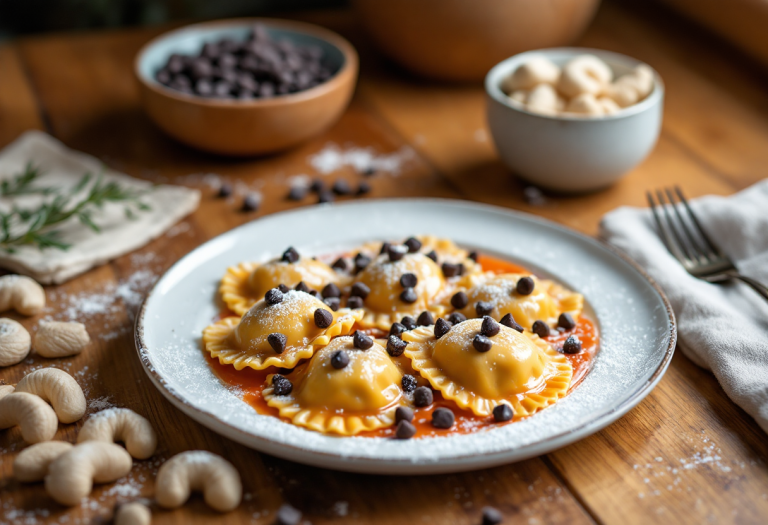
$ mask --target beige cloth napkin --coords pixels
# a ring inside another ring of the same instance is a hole
[[[753,417],[764,430],[768,433],[768,304],[756,293],[743,283],[735,282],[725,285],[712,284],[691,277],[667,250],[657,233],[655,223],[649,210],[623,207],[606,214],[601,224],[601,235],[609,242],[623,250],[648,271],[665,292],[676,314],[680,348],[695,363],[712,371],[729,397]],[[768,178],[739,193],[729,197],[708,196],[693,201],[692,206],[706,231],[735,262],[741,273],[768,284]]]
[[[149,190],[141,200],[150,206],[150,210],[136,213],[134,220],[126,218],[123,204],[108,203],[93,215],[93,220],[101,229],[101,233],[96,233],[73,218],[55,229],[61,230],[61,239],[72,246],[66,251],[53,248],[41,249],[31,246],[21,246],[12,254],[0,249],[0,266],[14,272],[28,275],[43,284],[58,284],[103,263],[140,247],[163,233],[176,222],[196,209],[200,199],[199,191],[183,187],[163,185],[153,187],[151,183],[133,178],[108,169],[95,157],[66,148],[61,142],[42,132],[29,130],[0,152],[0,180],[6,180],[21,172],[29,160],[43,171],[38,186],[73,187],[85,173],[103,174],[103,180],[114,180],[124,187]],[[20,207],[31,207],[48,197],[24,196],[11,199],[0,197],[0,209],[6,211],[14,204]]]

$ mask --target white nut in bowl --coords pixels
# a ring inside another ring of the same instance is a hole
[[[596,96],[605,89],[605,86],[611,82],[613,78],[613,73],[610,67],[601,59],[593,55],[586,54],[577,56],[566,63],[564,67],[557,86],[558,90],[568,98],[572,98],[584,93],[590,93]]]
[[[602,107],[603,111],[605,115],[610,115],[615,113],[621,110],[621,108],[613,99],[606,97],[601,97],[596,100]]]
[[[512,92],[509,96],[510,100],[521,105],[525,105],[528,98],[529,92],[524,90],[517,90]]]
[[[631,106],[638,102],[639,98],[638,92],[633,86],[623,83],[617,83],[611,84],[605,87],[604,94],[615,102],[619,107],[623,108]]]
[[[29,277],[20,275],[8,275],[0,277],[0,312],[13,309],[23,315],[29,316],[39,314],[44,309],[46,302],[44,290],[41,285]]]
[[[19,453],[15,459],[13,465],[14,477],[21,482],[29,483],[43,480],[48,472],[49,465],[64,453],[72,449],[73,445],[71,443],[63,441],[45,441],[26,448]]]
[[[77,322],[41,322],[35,337],[35,351],[43,357],[50,358],[55,358],[75,355],[81,353],[85,347],[89,344],[90,338],[85,326],[81,323]]]
[[[560,68],[543,56],[535,56],[530,58],[527,62],[519,66],[512,74],[505,78],[502,84],[502,88],[504,92],[510,94],[518,90],[531,90],[538,85],[543,83],[555,85],[558,81],[561,73]]]
[[[191,491],[202,491],[206,502],[210,507],[221,512],[226,512],[234,509],[240,504],[242,493],[242,486],[239,473],[230,462],[219,456],[209,452],[200,450],[181,453],[171,458],[159,468],[156,480],[156,499],[161,506],[167,508],[178,508],[186,502],[190,495]]]
[[[4,367],[13,365],[18,363],[25,359],[29,353],[31,348],[31,337],[29,333],[21,324],[14,320],[6,318],[0,318],[0,366]]]
[[[78,435],[78,443],[89,441],[98,441],[111,442],[120,441],[124,442],[130,455],[137,459],[146,459],[152,456],[156,450],[157,442],[156,433],[147,419],[133,411],[125,408],[110,408],[94,414],[85,422]]]
[[[86,409],[86,401],[82,389],[72,376],[62,370],[54,368],[37,369],[23,377],[16,386],[16,392],[26,392],[38,396],[51,404],[59,420],[63,423],[72,423],[82,418]]]
[[[538,84],[529,94],[527,99],[526,108],[532,112],[547,115],[556,115],[563,105],[563,102],[558,95],[554,88],[548,84]]]
[[[586,116],[601,116],[605,113],[602,105],[594,95],[590,93],[582,93],[571,100],[566,107],[565,112],[575,114]]]
[[[37,396],[26,392],[13,392],[0,398],[0,429],[5,429],[18,425],[21,430],[22,437],[26,443],[34,444],[53,439],[58,427],[58,421],[55,412],[44,400]]]

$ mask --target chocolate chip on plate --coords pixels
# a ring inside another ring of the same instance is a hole
[[[473,340],[473,347],[479,352],[483,353],[487,352],[492,349],[493,344],[491,340],[487,337],[481,334],[477,334]]]
[[[563,345],[563,352],[567,354],[576,354],[582,351],[582,343],[578,337],[571,335],[566,340]]]
[[[466,316],[463,314],[459,312],[453,312],[447,316],[447,321],[451,323],[452,325],[456,325],[461,323],[467,320]]]
[[[241,210],[245,212],[258,211],[261,203],[261,198],[259,194],[253,193],[249,193],[245,198],[242,205]]]
[[[306,186],[302,185],[295,185],[290,188],[287,198],[290,200],[297,201],[304,199],[306,196],[308,191]]]
[[[568,331],[572,330],[576,327],[576,323],[571,314],[566,312],[559,314],[558,321],[558,327],[562,328]]]
[[[343,179],[339,179],[334,182],[332,187],[332,191],[339,196],[343,196],[351,194],[351,189],[347,181]]]
[[[499,525],[503,520],[503,516],[500,511],[499,511],[493,507],[487,506],[482,509],[482,525]]]
[[[401,319],[400,323],[404,326],[405,326],[406,330],[412,330],[416,328],[417,326],[416,322],[413,317],[409,316],[405,316]]]
[[[222,183],[219,188],[218,195],[218,197],[223,198],[229,197],[232,193],[233,189],[231,184],[227,183]]]
[[[284,284],[282,283],[280,284],[279,284],[277,288],[284,294],[289,292],[290,290],[290,288]]]
[[[274,288],[267,291],[265,295],[265,300],[266,304],[270,306],[278,304],[283,301],[283,294],[278,288]]]
[[[282,255],[281,260],[288,263],[294,263],[298,261],[300,256],[298,252],[292,247],[288,247]]]
[[[450,301],[452,306],[457,309],[462,309],[466,307],[469,301],[467,294],[463,291],[459,291],[452,296]]]
[[[288,504],[284,504],[277,510],[275,521],[275,525],[299,525],[302,518],[302,512]]]
[[[347,308],[352,309],[356,309],[363,308],[364,304],[364,302],[362,298],[358,296],[352,296],[347,299]]]
[[[476,313],[479,317],[484,317],[482,316],[490,315],[494,308],[493,303],[482,301],[478,301],[475,305],[475,309]]]
[[[406,332],[406,327],[402,324],[398,322],[396,322],[391,325],[389,333],[390,336],[394,335],[398,336],[404,332],[405,330]]]
[[[428,311],[423,311],[417,319],[417,324],[420,326],[428,326],[434,324],[434,320],[432,314]]]
[[[332,264],[332,268],[336,270],[344,271],[348,270],[349,266],[348,262],[343,257],[340,257]]]
[[[404,406],[397,406],[395,413],[395,422],[396,424],[403,420],[408,421],[412,421],[414,417],[414,413],[412,409],[408,407]]]
[[[410,439],[415,435],[417,431],[415,426],[409,421],[405,420],[400,420],[402,421],[398,422],[395,431],[395,437],[398,439]]]
[[[540,337],[542,338],[549,337],[551,330],[548,324],[540,320],[538,320],[533,323],[532,327],[532,331]]]
[[[364,333],[360,331],[356,331],[353,335],[353,346],[358,349],[363,350],[368,350],[373,346],[374,342],[373,338]]]
[[[516,285],[516,290],[518,294],[523,295],[529,295],[533,292],[535,285],[534,280],[530,277],[526,276],[519,279]]]
[[[349,363],[350,359],[348,353],[343,349],[334,352],[331,357],[330,362],[331,366],[335,369],[342,369],[346,367]]]
[[[489,316],[484,316],[481,327],[481,334],[488,337],[492,337],[498,334],[501,329],[499,324],[493,318]]]
[[[408,304],[412,304],[418,300],[418,296],[413,288],[405,288],[400,294],[400,300]]]
[[[305,281],[300,281],[294,288],[294,290],[301,292],[308,293],[310,292],[310,288],[303,282]]]
[[[449,278],[457,276],[463,273],[463,265],[460,263],[452,263],[444,262],[441,267],[443,274],[446,278]]]
[[[408,344],[408,342],[404,341],[399,337],[395,335],[391,335],[388,339],[386,349],[389,355],[393,357],[398,357],[403,354],[404,351]]]
[[[324,287],[321,292],[323,297],[326,298],[332,297],[337,298],[341,296],[341,292],[337,285],[333,283],[330,283]]]
[[[436,263],[438,259],[437,251],[433,250],[426,254],[426,257],[430,258],[432,260]]]
[[[318,299],[322,300],[322,298],[321,293],[316,290],[309,290],[307,293]]]
[[[408,374],[404,374],[401,381],[403,391],[407,393],[413,392],[418,385],[418,382],[415,376]]]
[[[324,304],[326,304],[333,312],[338,311],[340,307],[340,298],[336,297],[329,297],[324,299],[323,300]]]
[[[355,256],[354,260],[355,266],[355,272],[359,272],[366,268],[371,262],[371,258],[363,254],[360,253]]]
[[[412,288],[416,286],[418,282],[418,278],[415,274],[408,272],[410,273],[405,273],[401,276],[399,281],[401,286],[405,288]]]
[[[479,255],[477,251],[471,251],[468,256],[468,258],[477,263]]]
[[[415,406],[420,407],[424,407],[432,404],[433,400],[433,393],[428,387],[422,386],[423,387],[418,387],[414,390],[413,397]]]
[[[369,287],[365,283],[361,282],[354,282],[350,289],[350,295],[353,296],[359,297],[363,299],[367,298],[371,291]]]
[[[409,237],[403,244],[408,247],[408,252],[413,253],[418,252],[421,248],[422,244],[419,240],[413,237]]]
[[[293,386],[292,382],[281,374],[275,374],[272,378],[272,383],[274,394],[278,396],[288,395],[292,392]]]
[[[452,327],[452,323],[449,322],[442,318],[438,318],[435,324],[434,331],[435,338],[439,339],[450,331]]]
[[[453,412],[449,409],[444,407],[439,407],[434,410],[432,414],[432,424],[435,428],[444,429],[449,429],[454,425],[455,421],[455,416]]]
[[[502,403],[493,408],[493,417],[496,422],[504,422],[508,421],[512,419],[514,415],[513,409],[506,403]]]
[[[270,333],[267,338],[268,343],[277,354],[282,354],[285,350],[287,342],[287,338],[284,334],[280,333]]]
[[[391,245],[389,242],[383,242],[379,253],[380,255],[383,254],[387,254],[389,249]]]
[[[508,327],[513,329],[521,333],[524,331],[524,328],[516,322],[511,314],[508,313],[502,317],[500,321],[501,324]]]
[[[408,251],[408,247],[401,245],[389,245],[387,253],[388,253],[388,257],[391,262],[395,262],[401,260]]]
[[[323,308],[317,308],[314,313],[314,321],[317,327],[322,328],[328,328],[331,324],[333,320],[333,314],[329,311]]]

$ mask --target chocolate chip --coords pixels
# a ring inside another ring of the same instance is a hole
[[[438,318],[435,324],[434,331],[435,338],[439,339],[450,331],[452,327],[451,323],[442,318]]]
[[[415,390],[418,385],[417,377],[409,374],[404,374],[401,381],[402,387],[404,392],[409,393]]]
[[[523,197],[526,202],[531,205],[536,206],[541,206],[545,204],[547,200],[542,191],[535,187],[531,186],[527,186],[523,191]]]
[[[241,210],[245,212],[258,211],[259,207],[260,207],[261,199],[259,195],[254,193],[249,193],[245,198],[242,205]]]
[[[512,408],[508,404],[502,403],[493,408],[493,417],[496,422],[504,422],[508,421],[512,419],[514,415]]]
[[[431,390],[427,387],[422,386],[415,389],[413,395],[414,405],[418,407],[424,407],[432,404],[433,400],[433,394]]]
[[[307,187],[302,185],[295,185],[290,188],[287,198],[290,200],[297,201],[301,200],[305,198],[307,194]]]
[[[498,334],[501,328],[499,324],[493,318],[489,316],[484,316],[481,327],[481,334],[488,337],[492,337]]]
[[[494,308],[494,306],[491,302],[479,301],[475,304],[475,308],[476,314],[480,317],[484,317],[482,316],[490,315]]]
[[[487,506],[482,509],[482,525],[499,525],[503,520],[503,516],[499,510],[489,506]]]
[[[444,407],[439,407],[434,410],[432,414],[432,424],[435,428],[444,429],[449,429],[454,425],[455,421],[455,416],[453,412],[449,409]]]
[[[572,330],[576,327],[576,323],[570,313],[564,312],[559,315],[558,320],[558,326],[568,331]]]
[[[396,424],[402,421],[406,421],[411,422],[414,417],[414,413],[412,409],[408,407],[404,406],[397,406],[395,413],[395,422]]]
[[[421,313],[417,319],[417,324],[420,326],[428,326],[434,324],[434,320],[432,315],[429,311],[425,311]]]
[[[335,312],[336,310],[337,312],[340,307],[340,299],[337,297],[330,297],[323,299],[324,304],[326,304],[331,310]]]
[[[267,291],[265,295],[265,300],[266,304],[270,306],[278,304],[283,301],[283,294],[278,288],[274,288]]]
[[[530,277],[526,276],[519,279],[516,285],[516,290],[518,294],[527,296],[533,292],[535,285],[534,280]]]
[[[332,191],[336,194],[342,196],[348,195],[351,193],[351,189],[347,181],[343,179],[339,179],[334,182],[332,187]]]
[[[363,169],[362,168],[361,174],[368,177],[372,176],[376,173],[376,169],[372,166],[368,166]]]
[[[273,393],[277,396],[281,396],[290,394],[292,392],[293,386],[292,382],[281,374],[275,374],[272,378]]]
[[[371,185],[364,181],[359,183],[357,190],[355,194],[358,196],[361,196],[370,193],[371,189]]]
[[[383,242],[379,254],[384,254],[388,253],[388,251],[391,245],[389,242]]]
[[[277,354],[282,354],[285,350],[287,342],[287,338],[284,334],[280,333],[270,333],[267,338],[268,343]]]
[[[322,297],[327,298],[332,297],[337,298],[341,296],[341,292],[337,285],[333,283],[330,283],[324,287],[322,291]]]
[[[403,354],[404,351],[408,344],[408,342],[404,341],[396,335],[391,335],[388,339],[386,349],[389,355],[393,357],[398,357]]]
[[[404,325],[398,322],[396,322],[391,325],[389,333],[390,336],[394,335],[398,336],[403,333],[406,329]]]
[[[536,333],[539,337],[544,338],[549,336],[551,331],[549,325],[541,320],[538,320],[533,323],[532,328],[532,332]]]
[[[462,291],[455,293],[451,298],[451,304],[454,308],[458,309],[462,309],[466,307],[469,301],[467,294]]]
[[[294,290],[301,292],[308,293],[310,292],[310,288],[302,281],[300,281],[294,288]]]
[[[350,295],[359,297],[363,299],[367,298],[370,293],[370,289],[365,283],[361,282],[355,282],[351,287],[350,291]]]
[[[306,293],[308,293],[312,296],[316,298],[321,300],[322,298],[321,293],[316,290],[308,290],[310,291]]]
[[[282,255],[281,260],[288,263],[296,263],[300,257],[298,252],[293,247],[289,247]]]
[[[290,290],[290,288],[284,284],[282,283],[280,284],[279,284],[277,288],[284,294],[289,292]]]
[[[422,244],[419,240],[413,237],[409,237],[403,244],[408,247],[408,252],[413,253],[418,252],[421,248]]]
[[[413,317],[409,316],[405,316],[401,319],[400,323],[404,326],[405,326],[406,330],[412,330],[416,328],[417,326],[416,322]]]
[[[477,251],[471,251],[468,256],[468,258],[477,263],[479,255]]]
[[[467,320],[466,316],[463,314],[459,312],[454,312],[447,316],[447,321],[451,323],[452,325],[456,325],[461,323]]]
[[[473,340],[473,347],[479,352],[483,353],[487,352],[492,349],[493,344],[491,340],[487,337],[481,334],[477,334]]]
[[[401,286],[405,288],[412,288],[416,286],[418,282],[418,279],[416,275],[412,273],[406,273],[401,276],[399,281]]]
[[[349,268],[348,263],[343,257],[339,257],[332,265],[332,267],[336,270],[346,271]]]
[[[218,195],[218,197],[223,198],[229,197],[232,193],[233,189],[231,184],[226,183],[222,183],[219,188]]]
[[[275,525],[299,525],[302,518],[302,512],[288,504],[284,504],[277,510],[275,521]]]
[[[438,258],[437,252],[434,250],[433,250],[426,254],[426,256],[435,262],[437,262]]]
[[[368,350],[373,346],[374,342],[373,338],[360,331],[356,331],[353,335],[353,346],[358,349],[363,350]]]
[[[334,352],[331,357],[330,362],[331,366],[335,369],[342,369],[346,367],[349,363],[350,359],[348,353],[343,349]]]
[[[443,274],[447,278],[455,277],[463,273],[463,266],[459,263],[454,264],[452,263],[444,262],[441,266]]]
[[[504,315],[500,321],[500,323],[521,333],[524,331],[524,328],[516,322],[511,314],[507,313],[508,314]]]
[[[347,308],[354,309],[356,309],[363,308],[364,304],[364,302],[362,298],[357,296],[352,296],[347,299]]]
[[[388,257],[391,262],[395,262],[401,260],[408,251],[407,247],[400,245],[389,245],[387,253],[388,253]]]
[[[563,352],[567,354],[576,354],[581,352],[582,348],[582,343],[577,336],[571,335],[566,340],[563,345]]]
[[[333,320],[333,314],[329,311],[323,308],[317,308],[314,313],[314,321],[317,327],[322,328],[328,328],[331,324]]]
[[[398,439],[410,439],[415,435],[417,431],[415,426],[410,422],[406,420],[401,420],[397,425],[395,431],[395,437]]]
[[[314,179],[310,185],[309,190],[316,193],[319,193],[325,190],[325,186],[324,182],[320,179]]]
[[[331,203],[335,201],[335,197],[333,192],[326,190],[322,190],[318,192],[318,203],[320,204],[327,203]]]
[[[371,262],[371,258],[363,254],[359,253],[354,257],[355,268],[356,272],[359,272],[366,268]]]
[[[400,300],[408,304],[413,304],[418,300],[418,296],[413,288],[407,288],[401,292],[400,296]]]

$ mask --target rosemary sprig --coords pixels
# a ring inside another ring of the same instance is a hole
[[[9,180],[4,180],[0,182],[0,197],[10,197],[22,195],[38,194],[47,195],[55,191],[52,187],[38,187],[33,184],[40,174],[40,169],[34,166],[30,160],[26,165],[23,171]]]

